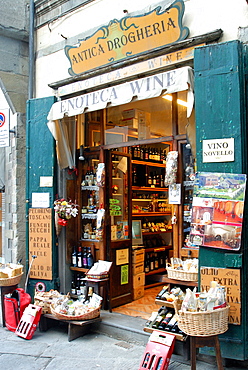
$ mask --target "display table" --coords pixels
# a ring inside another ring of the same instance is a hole
[[[205,347],[211,347],[215,348],[218,370],[224,370],[223,363],[222,365],[222,360],[218,335],[215,335],[211,336],[204,336],[200,337],[194,336],[190,336],[190,348],[191,366],[191,370],[196,370],[196,349],[199,348],[207,346]]]
[[[103,299],[103,305],[104,309],[108,309],[112,313],[111,298],[110,294],[111,292],[109,288],[109,278],[102,279],[98,279],[84,278],[85,279],[81,279],[86,283],[87,293],[88,295],[88,289],[89,287],[93,287],[94,291],[96,294],[101,295],[100,292],[101,294],[100,290],[103,289],[103,295],[102,293]],[[88,297],[87,295],[86,300]]]
[[[93,324],[97,322],[100,322],[101,320],[100,316],[96,318],[87,320],[80,321],[74,320],[76,321],[70,320],[62,320],[57,318],[51,314],[43,314],[40,319],[39,326],[40,331],[42,332],[46,331],[51,327],[53,326],[54,322],[54,321],[61,322],[68,324],[68,340],[69,342],[73,340],[90,332],[91,326]]]
[[[18,284],[14,284],[16,285],[6,286],[0,286],[1,302],[2,321],[2,326],[5,327],[5,316],[4,299],[4,295],[13,293],[15,289],[19,288],[18,287]]]

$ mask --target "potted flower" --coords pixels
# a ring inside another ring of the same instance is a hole
[[[58,217],[58,224],[62,226],[66,226],[69,219],[73,218],[71,217],[76,217],[78,213],[78,208],[77,210],[78,205],[70,200],[66,200],[62,198],[63,199],[58,199],[54,201],[54,208],[55,212]]]

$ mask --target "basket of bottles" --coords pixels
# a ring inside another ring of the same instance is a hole
[[[180,310],[178,308],[175,304],[175,310],[177,317],[178,326],[183,333],[192,336],[209,336],[222,334],[228,330],[228,320],[229,308],[230,308],[225,299],[225,293],[223,287],[219,286],[213,281],[214,286],[210,287],[209,292],[197,293],[188,289]]]
[[[64,299],[60,297],[51,304],[51,311],[52,315],[61,320],[68,320],[81,321],[88,320],[96,318],[100,316],[100,310],[102,301],[102,297],[94,293],[93,294],[89,301],[73,300],[68,296]]]

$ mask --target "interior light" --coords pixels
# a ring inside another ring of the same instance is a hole
[[[184,101],[180,99],[177,99],[177,104],[187,107],[188,106],[187,102]],[[163,95],[162,98],[168,100],[168,101],[172,101],[172,96],[167,94],[168,95]]]

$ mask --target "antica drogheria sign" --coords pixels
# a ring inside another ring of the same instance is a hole
[[[188,36],[189,31],[187,27],[182,27],[182,20],[184,12],[184,1],[178,0],[164,10],[161,5],[146,14],[131,17],[127,16],[118,21],[117,19],[110,21],[108,25],[100,28],[92,35],[80,41],[79,46],[65,46],[65,53],[69,60],[71,65],[69,72],[70,75],[77,75],[101,66],[104,66],[122,59],[164,46],[169,45],[184,39]]]

